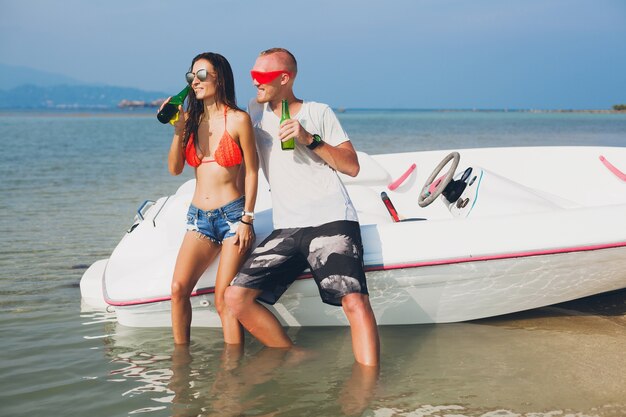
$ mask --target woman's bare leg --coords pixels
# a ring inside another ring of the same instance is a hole
[[[228,238],[223,241],[222,249],[216,279],[214,299],[216,307],[221,319],[225,344],[243,344],[244,340],[243,328],[235,316],[226,306],[224,302],[224,294],[249,252],[240,254],[238,245],[233,244],[234,238]]]
[[[196,232],[189,231],[185,235],[176,262],[171,285],[171,298],[172,330],[175,344],[188,344],[190,340],[191,310],[190,294],[200,277],[216,257],[220,250],[220,246],[201,236]]]

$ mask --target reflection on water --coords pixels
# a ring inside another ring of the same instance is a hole
[[[525,313],[473,322],[439,325],[381,327],[382,362],[381,371],[353,364],[350,335],[347,328],[306,328],[289,330],[291,337],[305,350],[297,352],[263,348],[251,338],[244,350],[222,345],[220,331],[213,329],[196,329],[190,347],[174,349],[168,329],[130,329],[111,323],[106,324],[106,356],[119,367],[110,373],[107,381],[129,385],[123,396],[134,398],[141,407],[127,412],[153,415],[194,416],[327,416],[361,415],[381,417],[402,416],[511,416],[539,417],[568,416],[626,416],[626,357],[623,353],[626,342],[626,290]]]
[[[220,332],[210,328],[204,332],[196,330],[191,346],[172,347],[171,340],[165,329],[129,329],[112,323],[113,336],[105,339],[107,356],[120,367],[111,373],[109,382],[132,382],[136,386],[123,394],[135,397],[142,396],[147,404],[168,404],[171,416],[310,415],[361,415],[371,400],[378,378],[378,369],[352,363],[351,341],[346,329],[313,329],[309,331],[290,331],[292,337],[300,344],[314,347],[287,350],[263,348],[251,339],[245,351],[239,347],[222,345]],[[136,412],[162,411],[164,406],[146,405]]]

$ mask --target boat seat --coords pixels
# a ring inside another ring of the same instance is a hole
[[[383,185],[387,186],[391,180],[391,176],[387,170],[383,167],[367,153],[359,151],[356,151],[359,162],[360,168],[359,174],[355,177],[351,177],[345,174],[339,173],[340,178],[342,179],[343,183],[347,185],[351,184],[370,185]]]
[[[392,223],[393,221],[379,195],[376,191],[366,186],[357,184],[346,184],[346,186],[352,202],[355,207],[361,225],[388,223]]]

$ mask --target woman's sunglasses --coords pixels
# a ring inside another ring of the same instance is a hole
[[[251,75],[252,79],[260,84],[266,84],[271,82],[283,74],[287,74],[290,76],[292,75],[291,72],[285,70],[273,71],[264,72],[252,70]]]
[[[191,72],[187,72],[185,76],[187,83],[191,85],[195,77],[197,77],[199,81],[203,82],[204,80],[205,82],[208,77],[209,72],[205,69],[200,69],[195,73]]]

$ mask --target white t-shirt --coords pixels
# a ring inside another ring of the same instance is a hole
[[[254,129],[260,164],[270,186],[272,199],[274,228],[290,228],[316,226],[338,220],[349,220],[358,221],[357,214],[344,185],[336,172],[312,151],[297,142],[294,151],[283,151],[278,136],[280,118],[274,114],[267,103],[259,104],[253,99],[248,106]],[[304,101],[299,112],[291,117],[299,121],[308,133],[320,135],[326,144],[334,146],[349,140],[332,109],[326,104]]]

